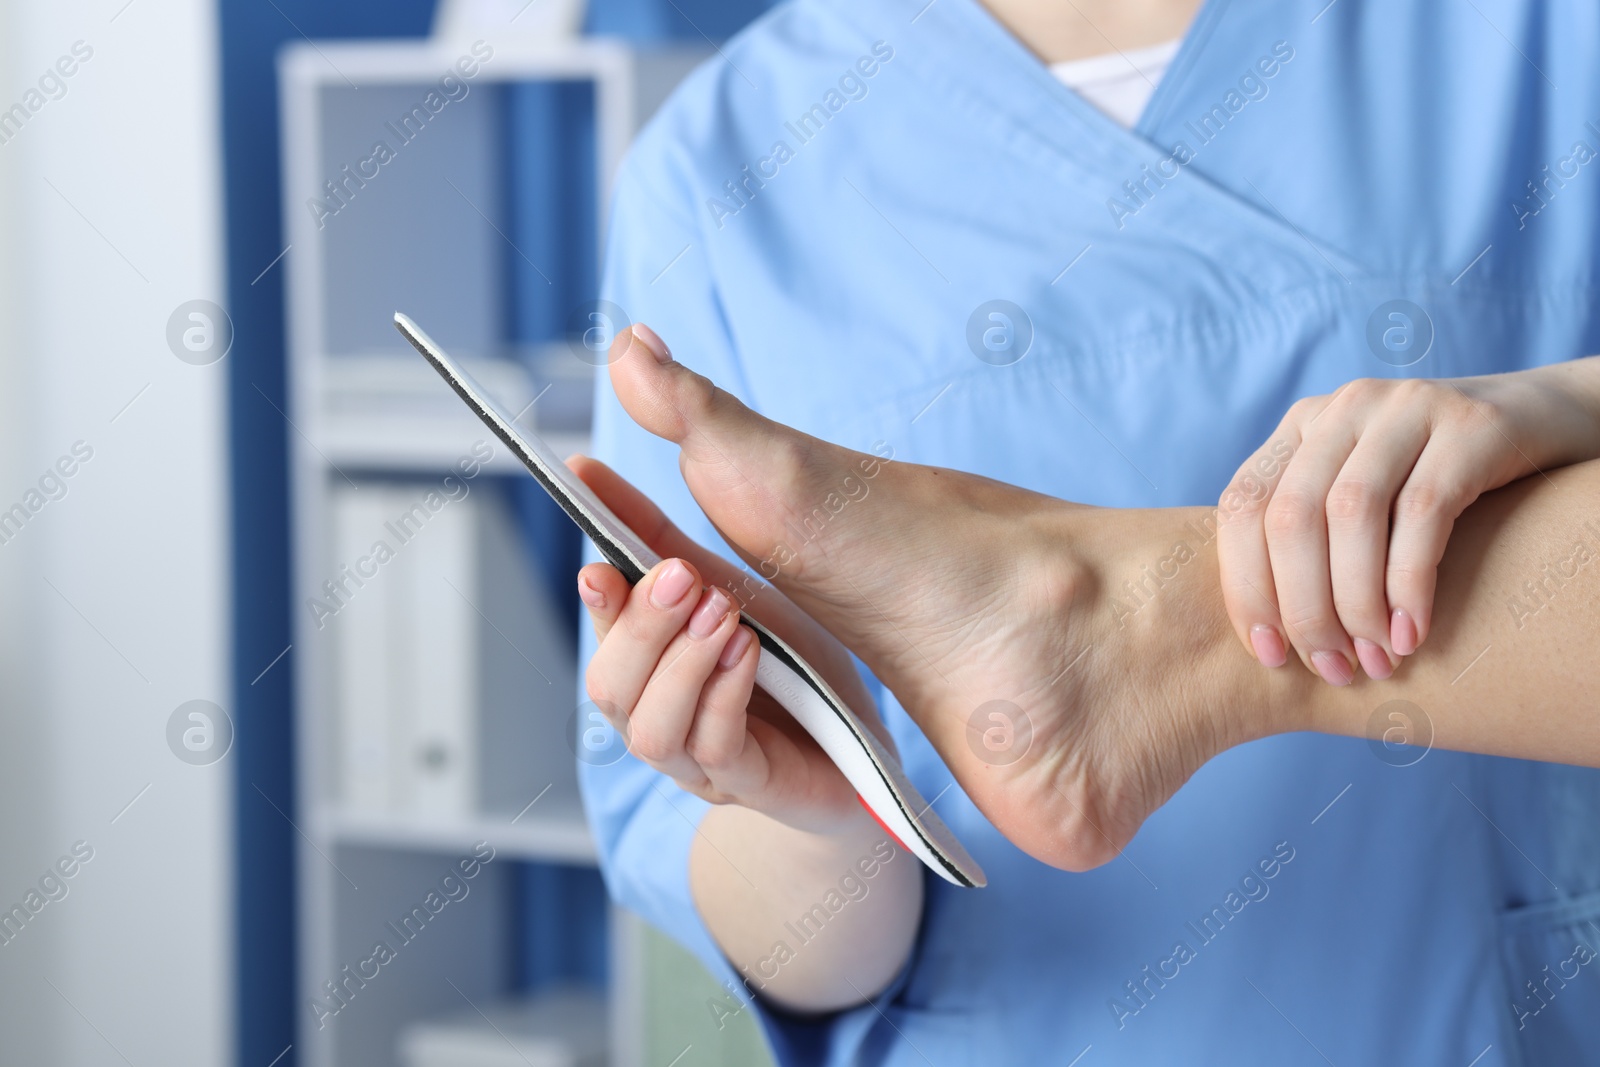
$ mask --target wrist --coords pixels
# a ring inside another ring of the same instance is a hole
[[[922,914],[923,876],[916,859],[894,847],[887,834],[866,819],[839,836],[793,829],[753,810],[729,804],[708,811],[691,848],[689,877],[693,900],[710,933],[732,964],[749,980],[749,989],[794,1012],[825,1012],[853,1006],[885,989],[910,955]],[[824,938],[817,936],[825,922],[830,931]]]
[[[856,839],[876,828],[875,824],[852,787],[837,768],[830,766],[821,772],[838,778],[839,782],[827,789],[825,798],[816,798],[776,805],[762,804],[762,798],[738,799],[715,806],[714,811],[729,809],[741,812],[739,816],[720,816],[725,819],[753,818],[770,821],[783,827],[785,833],[795,835],[796,842],[813,839],[820,844],[825,842]]]
[[[797,852],[827,854],[845,847],[852,847],[873,836],[887,836],[848,784],[840,785],[838,803],[830,801],[824,806],[813,804],[793,809],[765,808],[739,802],[715,805],[705,816],[705,822],[721,827],[726,826],[752,827],[762,823],[770,824],[772,833],[780,835],[788,848]]]
[[[1600,457],[1600,355],[1505,374],[1461,380],[1464,393],[1494,403],[1507,426],[1501,431],[1515,440],[1524,458],[1539,468],[1556,468]]]
[[[1600,356],[1591,356],[1557,364],[1541,369],[1547,371],[1559,381],[1562,392],[1574,399],[1594,424],[1600,424]]]

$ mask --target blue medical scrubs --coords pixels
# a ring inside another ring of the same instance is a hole
[[[1600,4],[1573,3],[1208,0],[1135,129],[1122,129],[1072,93],[973,0],[794,0],[728,43],[687,82],[641,136],[620,176],[610,226],[606,297],[665,336],[676,355],[772,418],[860,450],[885,442],[897,459],[968,470],[1071,500],[1114,506],[1209,504],[1293,402],[1360,377],[1451,376],[1513,370],[1600,352]],[[782,1063],[1158,1065],[1162,1064],[1561,1065],[1600,1063],[1600,779],[1590,771],[1296,733],[1246,745],[1215,758],[1143,827],[1122,858],[1089,873],[1056,872],[1019,853],[977,812],[893,697],[879,694],[911,777],[988,872],[988,889],[957,889],[929,875],[926,917],[906,973],[873,1005],[814,1021],[757,1008]],[[704,805],[630,758],[582,776],[611,891],[734,981],[689,898],[686,855]],[[682,486],[674,449],[636,429],[601,382],[595,450],[706,544],[721,544]],[[1493,670],[1508,647],[1491,649],[1470,670]]]

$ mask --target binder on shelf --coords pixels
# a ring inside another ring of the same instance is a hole
[[[434,514],[423,503],[413,503],[390,524],[411,539],[397,557],[396,589],[401,595],[390,616],[391,671],[399,682],[394,709],[404,738],[394,769],[399,807],[425,819],[438,820],[466,817],[476,809],[477,784],[481,779],[475,732],[481,711],[480,682],[473,648],[482,638],[474,604],[479,598],[477,528],[482,521],[479,492],[458,501],[448,501]]]
[[[333,489],[337,565],[363,578],[358,587],[350,579],[336,617],[340,802],[351,811],[394,815],[430,823],[462,821],[484,812],[516,812],[548,787],[559,796],[575,795],[575,774],[563,736],[576,685],[574,645],[518,535],[509,507],[494,485],[483,481],[447,497],[436,483],[376,481]]]
[[[390,810],[394,801],[389,771],[394,747],[391,686],[393,680],[386,633],[391,582],[370,582],[360,588],[346,583],[347,596],[330,622],[336,647],[341,799],[349,809],[369,812]],[[370,486],[367,492],[336,490],[332,497],[333,557],[340,561],[357,561],[367,554],[386,517],[386,496],[379,487]]]

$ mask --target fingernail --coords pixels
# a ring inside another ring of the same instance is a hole
[[[671,360],[671,353],[667,346],[657,334],[648,326],[642,323],[635,323],[631,328],[632,333],[637,337],[652,354],[658,362],[665,363]]]
[[[715,588],[707,592],[689,620],[688,629],[691,637],[698,639],[704,638],[715,632],[728,612],[729,600],[726,594]]]
[[[590,608],[594,610],[601,610],[605,607],[606,599],[602,592],[589,583],[587,577],[579,576],[578,587],[581,600]]]
[[[1342,654],[1321,651],[1312,653],[1311,658],[1312,663],[1317,672],[1325,681],[1334,686],[1345,686],[1353,680],[1353,670]]]
[[[1415,622],[1405,609],[1394,609],[1391,618],[1391,645],[1396,655],[1405,656],[1413,654],[1417,649],[1418,634]]]
[[[1251,627],[1250,638],[1252,647],[1259,661],[1266,667],[1275,668],[1282,666],[1286,661],[1286,652],[1284,644],[1276,629],[1267,625],[1259,624]]]
[[[662,609],[670,608],[681,602],[694,584],[694,576],[681,560],[673,560],[658,576],[651,589],[650,602],[656,607]]]
[[[1354,643],[1358,659],[1366,673],[1375,680],[1384,680],[1391,676],[1393,668],[1385,651],[1374,642],[1360,638],[1355,638]]]
[[[740,662],[753,640],[753,633],[745,627],[741,626],[733,633],[718,659],[718,666],[725,670],[730,669]]]

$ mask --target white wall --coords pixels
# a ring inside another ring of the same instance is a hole
[[[66,898],[46,904],[0,952],[0,1061],[40,1067],[93,1067],[116,1064],[215,1067],[231,1059],[231,756],[209,766],[188,765],[169,751],[165,724],[178,704],[200,697],[228,706],[224,379],[227,363],[195,367],[174,357],[164,336],[172,309],[193,298],[223,301],[215,14],[208,0],[86,0],[68,4],[0,0],[0,110],[12,107],[79,40],[94,53],[0,150],[0,512],[18,502],[54,462],[82,440],[94,454],[0,551],[0,911],[8,910],[80,839],[95,852],[70,881]]]

